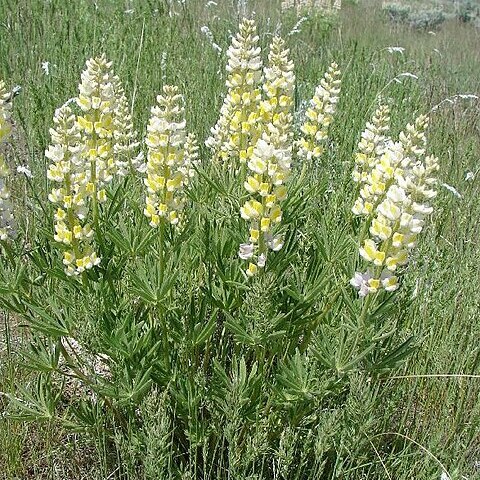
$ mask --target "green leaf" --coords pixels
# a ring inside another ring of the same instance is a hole
[[[410,356],[416,347],[411,347],[415,337],[411,336],[399,346],[382,357],[380,361],[374,363],[370,366],[370,370],[374,372],[381,373],[391,370],[395,368],[409,356]]]
[[[70,336],[70,331],[64,317],[61,313],[57,311],[56,318],[41,308],[29,302],[24,302],[35,315],[28,315],[29,326],[36,330],[56,338],[63,336]],[[37,316],[41,318],[36,318]]]
[[[202,323],[197,323],[194,328],[193,337],[193,346],[196,347],[201,345],[207,341],[211,336],[216,328],[217,322],[217,309],[215,309],[210,319],[207,324],[202,327]]]
[[[245,329],[239,324],[238,320],[234,319],[230,314],[226,314],[227,320],[225,323],[226,328],[234,334],[234,338],[237,343],[240,343],[253,346],[257,343],[254,337],[247,333]]]

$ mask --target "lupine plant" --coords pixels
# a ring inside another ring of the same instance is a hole
[[[398,322],[394,301],[400,278],[431,212],[439,161],[426,153],[427,118],[421,115],[394,140],[389,135],[390,108],[380,105],[363,133],[352,163],[352,186],[359,195],[351,209],[350,230],[341,238],[330,238],[323,221],[321,185],[310,188],[305,180],[308,171],[323,175],[336,109],[341,107],[341,73],[337,63],[332,63],[316,88],[298,132],[294,123],[295,70],[284,39],[273,37],[265,67],[254,20],[243,20],[228,52],[226,95],[205,151],[198,146],[195,134],[187,129],[184,98],[177,86],[163,85],[143,136],[135,131],[126,93],[105,55],[87,61],[76,98],[56,110],[47,151],[49,189],[32,239],[23,235],[6,246],[12,227],[12,209],[5,184],[8,174],[4,160],[0,165],[2,251],[1,268],[1,307],[23,319],[30,337],[30,348],[24,352],[25,362],[37,374],[33,387],[9,396],[11,418],[57,422],[66,428],[92,434],[100,429],[111,442],[134,436],[139,449],[130,460],[141,473],[144,452],[154,458],[158,478],[316,478],[365,440],[354,428],[342,446],[333,446],[328,426],[334,417],[374,409],[358,375],[366,374],[372,384],[400,363],[410,351],[411,338],[396,334]],[[8,97],[0,84],[0,132],[3,138],[10,131]],[[311,237],[303,229],[304,221],[314,222]],[[149,450],[152,434],[157,436],[157,451]]]

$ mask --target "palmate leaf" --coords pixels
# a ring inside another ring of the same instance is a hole
[[[51,379],[49,375],[40,374],[31,392],[22,386],[18,386],[16,395],[5,393],[3,394],[9,401],[7,417],[14,420],[43,422],[55,419],[55,412],[61,397],[61,388],[55,393],[53,389]]]
[[[83,398],[69,405],[65,415],[61,418],[62,426],[71,431],[81,433],[93,433],[97,435],[104,428],[102,428],[105,421],[105,414],[103,410],[103,402]]]
[[[153,361],[157,355],[160,341],[155,338],[154,331],[154,327],[147,325],[146,322],[136,320],[131,313],[123,312],[123,316],[119,320],[117,325],[111,330],[105,331],[101,337],[101,343],[105,350],[106,354],[119,364],[130,364],[134,369],[139,360]]]
[[[28,349],[22,352],[23,364],[28,369],[39,372],[50,373],[56,371],[58,368],[59,363],[60,351],[52,342],[38,338],[34,338],[30,343]]]
[[[243,322],[240,321],[240,316],[235,318],[227,312],[225,312],[227,319],[225,323],[226,328],[232,333],[234,334],[234,338],[235,342],[242,344],[253,346],[257,345],[257,339],[246,331],[242,324]]]
[[[130,180],[130,176],[127,176],[112,189],[107,190],[108,200],[106,204],[107,208],[104,209],[102,216],[105,222],[110,222],[112,218],[116,216],[125,205],[125,200],[130,192],[128,184]]]
[[[131,282],[130,290],[133,295],[137,296],[145,302],[157,306],[163,304],[168,294],[177,280],[180,270],[173,268],[173,265],[181,261],[180,256],[169,261],[165,270],[169,273],[166,276],[161,273],[159,263],[146,260],[145,263],[137,262],[134,268],[129,269],[129,275]]]
[[[120,406],[129,406],[138,404],[143,397],[147,394],[152,384],[151,374],[154,366],[151,366],[145,370],[139,369],[135,376],[131,380],[128,384],[124,381],[118,382],[117,394],[116,398]],[[124,378],[125,379],[130,376],[127,371]]]
[[[281,366],[279,372],[276,377],[276,382],[275,389],[281,399],[286,402],[305,401],[312,401],[315,396],[315,384],[318,383],[308,363],[308,358],[297,351],[293,357],[285,361]]]
[[[0,274],[1,275],[0,280],[0,302],[3,296],[17,294],[25,291],[28,286],[27,267],[24,263],[18,262],[15,266],[15,268],[12,272],[2,268]]]
[[[158,237],[158,231],[150,227],[143,221],[136,225],[132,229],[132,225],[124,223],[123,222],[109,229],[106,233],[107,237],[115,244],[117,251],[120,255],[129,255],[133,257],[145,255],[147,251],[153,244]]]
[[[248,368],[244,356],[239,358],[235,358],[232,363],[229,375],[222,365],[216,360],[214,360],[214,376],[212,380],[213,386],[212,396],[218,407],[229,418],[247,418],[254,422],[256,410],[262,399],[261,391],[264,380],[263,376],[258,370],[258,365],[256,361]]]
[[[53,313],[49,313],[44,309],[28,301],[24,301],[25,304],[30,311],[25,314],[29,327],[37,331],[50,336],[54,338],[58,338],[64,336],[68,336],[71,334],[68,320],[68,316],[55,306],[55,302],[51,301],[50,306]]]
[[[377,374],[387,373],[394,369],[398,368],[398,366],[418,348],[414,343],[416,337],[411,336],[395,348],[388,350],[388,349],[383,353],[375,351],[373,354],[368,357],[368,363],[367,367],[370,372]]]

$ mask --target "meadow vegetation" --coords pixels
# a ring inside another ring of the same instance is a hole
[[[474,479],[480,476],[479,222],[480,166],[480,32],[473,24],[451,15],[433,32],[390,21],[378,2],[346,2],[336,17],[310,11],[300,18],[294,8],[282,13],[279,1],[65,1],[0,0],[0,121],[1,256],[0,261],[0,477],[7,479],[324,479]]]

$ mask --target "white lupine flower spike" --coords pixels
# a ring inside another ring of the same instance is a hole
[[[281,202],[287,197],[286,182],[290,174],[292,154],[292,132],[293,118],[292,114],[294,81],[293,64],[289,58],[289,51],[280,37],[274,37],[270,49],[269,60],[264,72],[265,78],[263,89],[266,98],[260,103],[259,113],[263,126],[262,135],[253,147],[247,163],[247,176],[244,186],[250,197],[240,209],[241,217],[251,223],[249,243],[240,245],[239,257],[250,262],[245,274],[252,276],[265,267],[268,249],[275,251],[280,250],[283,244],[282,238],[274,233],[282,218]]]
[[[353,178],[361,184],[360,194],[352,210],[354,214],[365,217],[370,237],[364,240],[359,250],[361,256],[370,266],[366,273],[356,273],[351,282],[362,297],[381,290],[393,291],[398,288],[398,277],[394,274],[398,267],[408,264],[410,251],[414,248],[418,235],[423,229],[426,217],[434,211],[429,202],[436,196],[437,181],[435,174],[439,168],[438,159],[431,156],[425,156],[426,146],[425,131],[428,124],[427,116],[419,116],[413,124],[407,125],[406,131],[399,134],[400,142],[382,139],[378,133],[381,122],[371,122],[366,131],[374,135],[364,135],[359,145],[361,163],[357,160]],[[376,119],[380,117],[377,110]],[[362,141],[368,138],[368,142]]]
[[[306,113],[307,119],[301,128],[302,136],[298,143],[298,155],[301,160],[318,160],[325,150],[325,146],[328,139],[328,131],[334,115],[339,98],[341,81],[341,73],[336,63],[332,63],[318,86],[310,103],[310,107]]]
[[[121,83],[118,77],[114,77],[114,86],[116,98],[116,104],[114,112],[114,120],[113,145],[116,173],[120,176],[126,176],[129,172],[142,171],[143,167],[143,156],[140,154],[136,154],[139,145],[133,125],[130,110],[130,106]]]
[[[384,153],[388,136],[390,118],[389,115],[389,107],[385,105],[381,105],[375,112],[370,122],[367,121],[366,128],[362,134],[360,142],[358,144],[358,151],[355,156],[355,167],[352,176],[353,180],[361,185],[365,182],[368,172],[372,170],[377,162],[380,156]]]
[[[212,152],[214,159],[229,163],[233,172],[239,169],[241,164],[246,164],[252,155],[253,147],[260,136],[259,106],[261,99],[262,63],[260,56],[261,50],[258,46],[259,38],[257,34],[255,21],[244,19],[240,25],[239,33],[232,39],[232,43],[227,52],[228,60],[227,71],[228,75],[226,83],[228,90],[220,112],[220,117],[215,126],[211,130],[211,135],[206,141],[206,145]]]
[[[194,135],[186,135],[186,123],[185,118],[184,99],[176,86],[163,86],[163,95],[157,95],[157,103],[151,110],[151,117],[147,129],[146,144],[148,149],[147,158],[147,176],[144,181],[147,190],[146,203],[144,214],[149,218],[151,227],[158,227],[162,221],[175,225],[180,222],[185,201],[184,189],[194,174],[194,166],[197,161],[197,152],[198,148]]]
[[[116,171],[116,166],[114,158],[114,147],[115,141],[114,137],[115,125],[114,120],[117,103],[114,86],[118,81],[113,73],[112,63],[102,56],[86,61],[86,69],[82,72],[77,103],[83,114],[77,117],[77,123],[81,137],[80,142],[82,146],[79,157],[83,160],[84,174],[80,181],[84,183],[87,191],[92,197],[94,224],[98,223],[98,204],[107,201],[105,186],[111,182]]]

